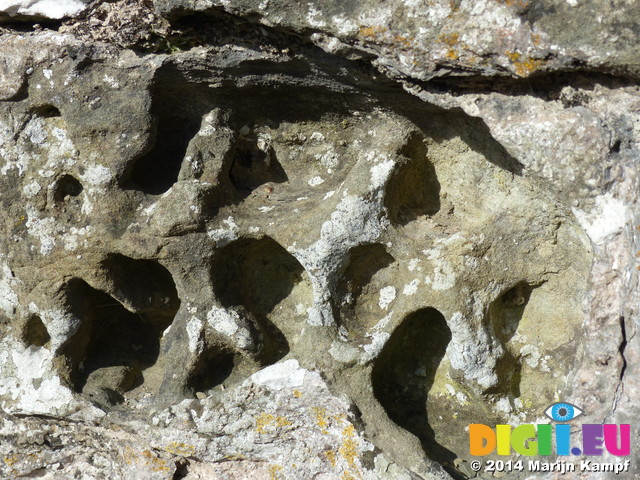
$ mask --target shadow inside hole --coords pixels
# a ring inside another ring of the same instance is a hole
[[[192,65],[187,66],[190,70],[184,71],[186,64],[178,65],[169,60],[156,71],[151,91],[151,114],[153,121],[149,133],[150,139],[146,151],[130,163],[120,182],[123,187],[140,190],[148,194],[160,194],[166,192],[177,180],[189,143],[199,131],[204,115],[216,108],[224,112],[225,122],[237,131],[246,124],[269,125],[273,128],[284,122],[296,123],[320,118],[329,112],[350,115],[353,110],[362,110],[366,101],[364,96],[333,92],[321,87],[303,87],[277,84],[241,87],[234,83],[211,88],[211,84],[206,78],[210,72],[194,70]],[[232,176],[237,188],[243,190],[254,188],[256,181],[286,181],[286,176],[276,160],[266,170],[260,167],[262,153],[255,151],[255,140],[245,141],[241,138],[236,147],[237,162]],[[258,76],[271,69],[290,75],[291,63],[248,62],[240,69],[247,74]],[[236,199],[221,198],[217,195],[212,195],[212,202],[233,203]],[[248,156],[256,165],[249,169],[241,165]],[[303,66],[305,75],[310,73],[304,61],[296,69]],[[243,75],[239,70],[235,75]],[[249,71],[244,69],[251,64]]]
[[[31,113],[35,115],[43,118],[47,118],[60,117],[61,113],[59,109],[53,105],[47,104],[35,106],[30,109]]]
[[[254,190],[267,182],[280,183],[288,182],[288,177],[276,157],[274,150],[269,146],[261,148],[256,140],[246,137],[240,137],[236,143],[232,156],[232,160],[229,173],[230,179],[233,185],[239,192],[244,199]]]
[[[50,340],[50,336],[47,329],[42,320],[38,315],[31,315],[25,325],[22,334],[23,343],[27,346],[31,346],[42,347],[48,344]]]
[[[177,181],[180,169],[189,143],[199,130],[202,116],[206,110],[193,85],[172,65],[165,65],[158,70],[151,91],[151,112],[152,120],[149,149],[134,161],[129,174],[124,183],[131,182],[131,187],[139,189],[145,193],[155,195],[165,193]]]
[[[521,381],[522,364],[510,351],[505,350],[504,354],[497,360],[495,369],[498,380],[497,384],[484,391],[486,395],[507,395],[514,398],[520,397],[521,393],[520,387]]]
[[[525,309],[534,288],[525,282],[521,282],[516,285],[505,292],[489,306],[489,315],[492,326],[495,333],[498,338],[503,344],[507,344],[513,337],[517,330]]]
[[[172,322],[180,306],[180,301],[174,281],[169,271],[155,260],[135,259],[119,254],[111,254],[99,263],[105,275],[114,286],[112,294],[117,297],[120,302],[139,314],[160,332],[164,331]]]
[[[520,387],[522,364],[509,349],[508,345],[516,333],[533,290],[532,286],[525,282],[521,282],[500,295],[489,307],[489,319],[495,335],[504,347],[504,355],[498,359],[496,366],[496,373],[498,377],[498,384],[484,392],[488,394],[507,394],[516,398],[520,396]]]
[[[429,392],[434,382],[436,372],[445,354],[447,346],[451,339],[451,332],[442,314],[434,308],[428,307],[409,314],[394,331],[376,361],[372,373],[374,395],[394,422],[419,438],[427,455],[447,467],[456,458],[455,454],[438,443],[435,438],[435,434],[429,422],[428,401]]]
[[[189,375],[186,383],[188,389],[192,392],[205,392],[221,384],[230,377],[238,360],[234,354],[216,345],[209,345],[205,349],[199,356]]]
[[[62,348],[61,353],[64,358],[58,365],[63,367],[62,377],[66,379],[75,391],[84,393],[102,388],[120,395],[143,384],[143,370],[152,366],[158,359],[161,332],[141,314],[132,312],[124,308],[122,304],[108,294],[95,289],[82,280],[74,279],[68,283],[67,299],[72,310],[81,322],[77,332]]]
[[[81,183],[76,178],[68,174],[66,174],[57,179],[53,187],[53,200],[58,203],[65,201],[69,197],[77,197],[83,190]]]
[[[382,270],[392,264],[396,260],[386,250],[384,246],[380,244],[357,245],[348,251],[347,264],[338,284],[336,298],[342,304],[338,306],[341,313],[335,317],[340,318],[347,330],[359,337],[364,337],[369,327],[358,320],[356,309],[359,297],[378,271]]]
[[[319,121],[330,116],[334,118],[347,118],[353,115],[353,111],[363,111],[370,108],[368,96],[332,91],[323,87],[315,86],[302,87],[293,85],[275,84],[269,87],[253,85],[241,88],[225,89],[224,96],[220,96],[217,103],[229,112],[228,124],[239,130],[243,125],[265,125],[275,129],[284,124],[288,123],[292,124]],[[263,74],[264,66],[255,70],[254,74]]]
[[[259,360],[264,364],[275,363],[289,352],[289,345],[277,322],[291,322],[292,312],[274,312],[275,308],[291,293],[296,284],[302,280],[304,269],[300,263],[280,245],[268,236],[260,239],[244,239],[236,241],[220,249],[212,265],[211,272],[216,294],[224,307],[241,306],[254,315],[264,332],[264,348]]]
[[[434,166],[428,159],[427,148],[421,135],[414,133],[399,153],[404,157],[405,161],[399,164],[387,183],[384,204],[387,210],[389,218],[393,225],[405,225],[421,216],[432,216],[440,210],[440,186]]]
[[[157,123],[154,134],[155,140],[154,145],[148,153],[137,160],[132,170],[131,179],[144,193],[155,195],[165,193],[177,180],[181,165],[190,139],[197,133],[199,126],[191,117],[183,117],[176,113],[163,112],[158,115]]]

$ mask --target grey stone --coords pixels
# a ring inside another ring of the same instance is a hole
[[[438,479],[472,477],[466,427],[471,423],[545,423],[544,410],[556,400],[570,401],[585,411],[578,423],[636,423],[638,361],[638,150],[640,103],[633,3],[610,6],[594,2],[326,2],[292,6],[277,2],[155,1],[92,2],[82,15],[47,28],[2,27],[0,72],[0,327],[1,477],[161,478]],[[522,472],[512,478],[549,478],[542,474]],[[569,25],[586,25],[579,36]]]
[[[395,0],[382,3],[375,1],[312,1],[293,9],[288,2],[280,0],[256,2],[249,0],[226,1],[220,0],[153,0],[160,13],[171,19],[195,13],[218,14],[223,11],[248,18],[260,24],[302,33],[329,52],[373,59],[377,66],[393,75],[420,80],[429,80],[437,77],[510,76],[526,77],[539,72],[571,71],[576,66],[582,69],[637,76],[639,52],[637,42],[637,31],[640,8],[635,2],[617,1],[613,4],[604,4],[596,0],[483,0],[479,1],[433,0],[428,2]]]

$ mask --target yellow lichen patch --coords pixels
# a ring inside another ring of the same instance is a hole
[[[123,456],[126,463],[130,465],[130,464],[135,463],[135,451],[129,447],[127,447],[124,452]]]
[[[516,70],[516,74],[522,77],[526,77],[541,67],[544,63],[544,61],[539,59],[533,59],[529,58],[524,61],[515,64]]]
[[[413,38],[415,37],[407,37],[400,35],[398,35],[394,37],[394,42],[402,44],[405,47],[410,47],[415,39]]]
[[[266,427],[275,420],[275,416],[271,414],[265,413],[267,412],[262,412],[256,419],[256,431],[261,434],[266,433]]]
[[[276,416],[263,412],[256,418],[256,431],[261,434],[266,433],[266,428],[271,425],[278,427],[282,427],[287,426],[292,424],[286,417],[280,416]]]
[[[192,456],[195,452],[195,448],[194,446],[174,441],[167,445],[165,448],[166,451],[173,454],[183,456]]]
[[[328,427],[328,423],[326,415],[326,409],[319,407],[312,407],[312,411],[316,421],[316,423],[321,429],[322,433],[329,433],[326,429]]]
[[[18,458],[17,455],[10,455],[12,456],[4,457],[3,460],[7,466],[11,467],[16,463],[18,462]]]
[[[170,472],[171,470],[169,467],[169,462],[159,457],[154,454],[149,450],[145,450],[141,453],[144,458],[146,466],[151,470],[157,472]]]
[[[456,60],[460,57],[457,52],[453,47],[459,43],[460,37],[458,33],[453,32],[448,34],[442,34],[438,37],[438,41],[450,47],[444,56],[449,60]]]
[[[269,479],[272,480],[279,480],[279,478],[281,478],[278,474],[278,472],[282,471],[283,467],[277,464],[274,464],[269,466],[268,471],[269,469]]]
[[[127,447],[124,453],[124,459],[127,464],[135,464],[140,465],[154,472],[172,473],[173,471],[172,467],[173,463],[159,457],[149,450],[138,451],[132,448]]]
[[[346,421],[346,414],[343,413],[336,415],[329,417],[334,420],[338,423],[345,423]]]
[[[130,465],[136,464],[155,472],[173,473],[172,467],[173,463],[159,457],[149,450],[139,451],[127,446],[123,455],[126,463]]]
[[[358,35],[363,38],[374,39],[387,31],[387,28],[380,26],[360,26]]]
[[[530,1],[528,0],[495,0],[499,3],[505,4],[505,5],[510,7],[515,6],[521,8],[526,8],[530,5]]]
[[[356,477],[353,476],[350,471],[348,471],[348,470],[344,472],[340,478],[342,480],[356,480]]]
[[[528,76],[535,71],[546,62],[540,59],[535,59],[528,57],[524,56],[518,52],[506,51],[505,54],[513,64],[515,68],[516,74],[521,77],[525,77]]]
[[[302,394],[302,392],[301,391],[296,389],[296,390],[293,391],[293,396],[296,398],[301,398]]]
[[[335,467],[337,462],[336,456],[336,452],[332,450],[328,450],[324,452],[324,454],[327,458],[327,459],[332,466]]]
[[[357,442],[355,438],[355,430],[353,425],[349,425],[342,431],[343,439],[342,444],[338,450],[340,454],[347,462],[351,468],[357,468],[355,461],[358,457],[357,448]]]
[[[455,46],[459,41],[459,34],[454,32],[455,33],[443,34],[439,35],[438,40],[442,43],[451,47]]]
[[[508,57],[512,63],[518,62],[521,57],[521,54],[517,52],[510,51],[506,51],[505,54]]]
[[[245,455],[237,454],[233,454],[229,455],[225,455],[224,458],[228,460],[235,461],[242,460],[246,460],[246,456]]]
[[[281,427],[292,425],[292,424],[287,418],[282,416],[278,416],[277,418],[276,416],[276,426]]]

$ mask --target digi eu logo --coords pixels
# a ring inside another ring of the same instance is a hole
[[[630,456],[630,424],[591,424],[573,425],[574,433],[571,432],[572,425],[566,423],[582,415],[583,411],[575,405],[565,402],[557,402],[545,409],[545,415],[559,424],[531,424],[519,425],[514,428],[510,425],[496,425],[495,429],[483,424],[469,424],[469,436],[470,454],[474,456],[483,456],[495,453],[501,456],[508,456],[514,452],[526,456],[542,455],[546,456],[555,454],[561,456],[577,455],[590,456],[601,456],[605,451],[616,456]]]

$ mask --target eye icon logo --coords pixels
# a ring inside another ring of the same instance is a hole
[[[559,422],[566,422],[574,419],[581,415],[583,412],[580,408],[576,406],[566,402],[558,402],[553,404],[546,409],[544,413],[552,420]]]

